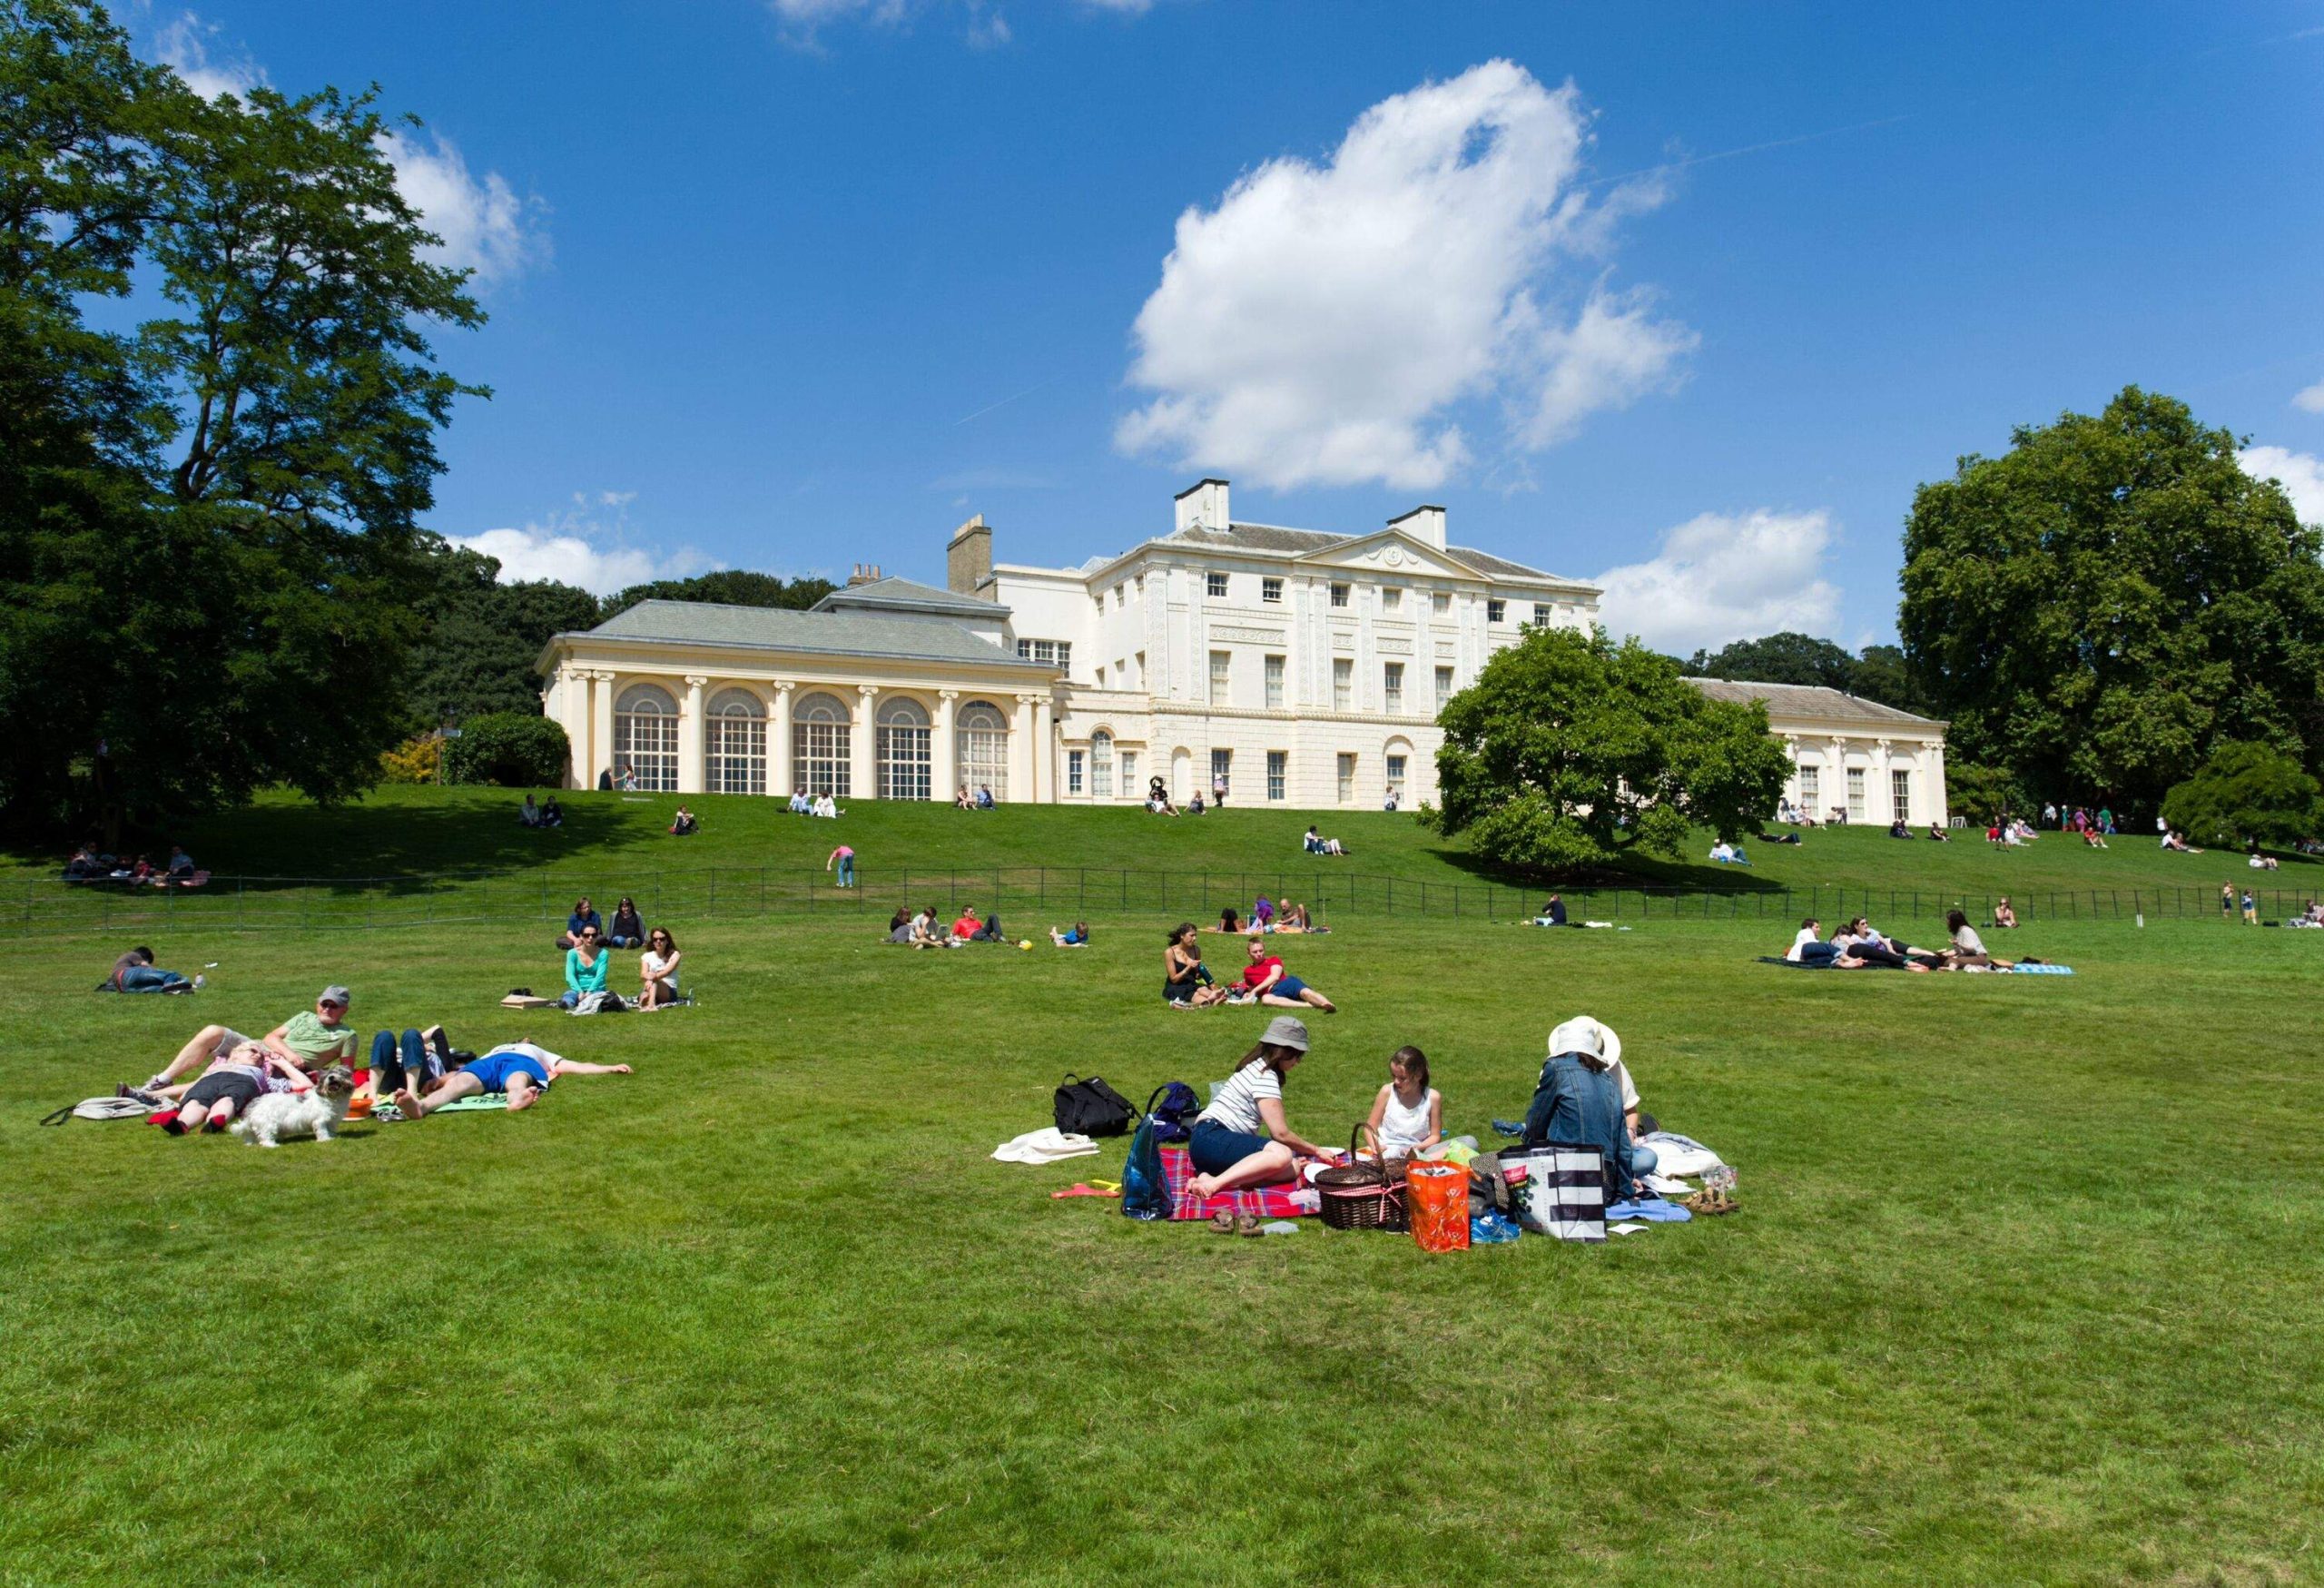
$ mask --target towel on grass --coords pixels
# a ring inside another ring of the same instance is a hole
[[[1310,1187],[1278,1184],[1231,1191],[1198,1200],[1187,1189],[1194,1175],[1189,1154],[1184,1147],[1166,1146],[1159,1149],[1166,1191],[1172,1206],[1171,1219],[1181,1221],[1206,1220],[1221,1212],[1271,1218],[1293,1218],[1320,1213],[1321,1194]]]
[[[1087,1136],[1065,1133],[1052,1126],[1020,1135],[997,1148],[990,1156],[999,1161],[1039,1165],[1096,1154],[1100,1150],[1095,1141]]]

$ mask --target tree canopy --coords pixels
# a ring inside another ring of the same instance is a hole
[[[1430,817],[1447,835],[1465,834],[1473,849],[1504,863],[1547,873],[1606,861],[1630,850],[1670,859],[1681,854],[1691,824],[1729,838],[1756,833],[1776,804],[1791,769],[1784,749],[1770,737],[1765,707],[1711,700],[1682,678],[1679,664],[1629,639],[1617,646],[1600,630],[1536,629],[1491,659],[1472,686],[1454,696],[1438,715],[1446,738],[1437,759],[1442,804]]]
[[[778,576],[745,570],[721,570],[681,579],[661,580],[633,586],[605,598],[600,604],[601,617],[608,617],[644,600],[663,599],[797,609],[808,609],[839,587],[825,580],[810,577],[786,580]]]
[[[2005,456],[1963,458],[1953,478],[1919,488],[1906,526],[1899,626],[1909,665],[1938,715],[1948,717],[1954,755],[2009,770],[2031,794],[2153,809],[2187,768],[2226,740],[2268,743],[2315,767],[2324,747],[2319,676],[2324,676],[2324,577],[2318,530],[2301,525],[2280,486],[2244,474],[2231,433],[2201,426],[2184,403],[2129,387],[2096,416],[2066,413],[2050,426],[2019,428]]]
[[[2163,821],[2192,841],[2209,844],[2289,844],[2318,833],[2324,813],[2318,800],[2323,786],[2295,760],[2263,745],[2232,742],[2219,745],[2194,775],[2172,787],[2161,806]]]
[[[501,583],[497,559],[438,541],[428,548],[422,564],[428,588],[419,607],[426,621],[426,642],[415,656],[407,681],[411,729],[418,731],[458,725],[477,715],[497,713],[538,712],[541,680],[534,666],[547,639],[559,632],[589,628],[601,619],[598,598],[577,587],[547,580]]]
[[[397,189],[373,102],[328,90],[292,99],[265,88],[209,101],[133,54],[124,32],[86,0],[0,0],[0,713],[54,728],[0,740],[0,807],[23,826],[199,809],[278,781],[329,801],[365,787],[405,723],[401,687],[416,578],[417,517],[431,504],[436,436],[465,387],[436,367],[428,332],[481,322],[463,274],[427,258],[435,239]],[[130,330],[91,324],[84,309],[108,299],[151,315]]]
[[[1835,642],[1795,631],[1782,631],[1762,637],[1732,642],[1715,653],[1699,648],[1681,669],[1688,676],[1754,682],[1834,688],[1903,710],[1919,709],[1906,675],[1902,649],[1892,646],[1869,646],[1855,656]]]

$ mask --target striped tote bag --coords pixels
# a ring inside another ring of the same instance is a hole
[[[1531,1233],[1549,1235],[1562,1240],[1602,1243],[1606,1240],[1604,1154],[1595,1146],[1552,1143],[1526,1153],[1527,1170],[1521,1207],[1521,1224]]]

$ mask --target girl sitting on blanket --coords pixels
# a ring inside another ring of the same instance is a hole
[[[1210,1105],[1196,1117],[1187,1147],[1195,1174],[1187,1189],[1198,1200],[1249,1187],[1287,1182],[1295,1179],[1295,1161],[1300,1156],[1335,1161],[1340,1155],[1305,1140],[1288,1127],[1282,1099],[1283,1078],[1305,1057],[1309,1045],[1308,1028],[1299,1019],[1281,1015],[1268,1024],[1259,1043],[1246,1053],[1232,1075],[1219,1086]]]
[[[1377,1094],[1364,1129],[1371,1148],[1383,1160],[1407,1159],[1443,1140],[1441,1093],[1431,1088],[1428,1062],[1421,1049],[1408,1045],[1396,1050],[1390,1060],[1390,1080]]]

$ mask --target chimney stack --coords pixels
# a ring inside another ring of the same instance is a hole
[[[853,564],[847,584],[848,588],[876,582],[883,577],[879,565]]]
[[[1441,550],[1447,546],[1446,508],[1436,505],[1423,505],[1388,521],[1388,528],[1400,529],[1425,544]]]
[[[1190,528],[1204,528],[1224,533],[1230,528],[1229,504],[1229,481],[1210,477],[1176,496],[1176,521],[1174,533],[1183,533]]]
[[[992,567],[991,531],[979,512],[958,528],[950,538],[947,549],[948,588],[955,594],[997,601],[997,590],[990,584]]]

